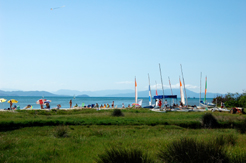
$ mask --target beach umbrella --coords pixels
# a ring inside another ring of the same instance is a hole
[[[51,101],[52,100],[47,100],[43,103],[50,103]]]
[[[47,100],[45,99],[40,99],[35,103],[38,104],[45,104],[43,103]]]
[[[10,103],[11,100],[12,102],[13,103],[18,103],[18,101],[14,99],[12,99],[7,102]]]
[[[2,98],[0,98],[0,103],[6,102],[6,99]]]
[[[3,102],[6,102],[6,99],[2,98],[0,98],[0,103],[2,103],[2,108],[3,106]]]

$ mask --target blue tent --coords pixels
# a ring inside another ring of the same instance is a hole
[[[164,98],[167,99],[177,99],[177,95],[164,95]],[[155,99],[163,99],[163,95],[159,95],[157,96],[152,97]]]

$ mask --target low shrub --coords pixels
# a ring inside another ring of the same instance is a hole
[[[246,119],[244,119],[241,124],[237,125],[237,127],[236,128],[239,133],[244,134],[246,133]]]
[[[99,155],[98,157],[100,157],[95,161],[98,163],[154,163],[154,162],[148,155],[143,153],[144,152],[138,149],[126,149],[122,148],[118,149],[114,147],[110,149],[106,149],[105,153]]]
[[[161,160],[162,161],[168,163],[206,163],[216,163],[221,162],[225,163],[229,162],[229,160],[226,154],[226,153],[222,147],[216,144],[211,143],[207,143],[196,141],[195,139],[187,138],[182,138],[179,140],[173,141],[173,142],[169,144],[164,148],[159,150],[158,156]]]
[[[236,140],[235,135],[234,137],[231,133],[230,135],[221,135],[216,137],[215,140],[214,139],[212,143],[219,145],[219,146],[230,145],[234,146],[236,144]]]
[[[210,113],[207,113],[203,115],[202,118],[202,126],[205,128],[215,128],[219,127],[219,124],[215,117]]]
[[[124,115],[120,109],[114,109],[113,114],[112,112],[112,116],[124,116]]]
[[[230,162],[233,163],[245,163],[246,161],[246,152],[242,151],[244,152],[241,151],[240,152],[236,152],[236,153],[230,155]]]
[[[55,126],[54,132],[54,136],[58,138],[67,137],[68,137],[68,127],[66,126],[57,126],[56,128]]]

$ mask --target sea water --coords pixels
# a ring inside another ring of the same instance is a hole
[[[98,103],[100,107],[100,105],[108,104],[111,106],[112,102],[114,101],[115,106],[119,107],[118,108],[122,107],[122,103],[124,103],[125,107],[134,103],[135,103],[135,97],[76,97],[75,99],[72,97],[63,97],[59,96],[55,97],[45,97],[44,99],[48,100],[52,100],[50,104],[51,108],[55,108],[59,103],[61,106],[61,108],[70,108],[69,101],[72,100],[72,106],[76,105],[81,106],[84,102],[85,106]],[[32,105],[34,109],[39,109],[40,105],[35,103],[42,98],[34,96],[30,97],[24,96],[7,96],[3,97],[0,97],[0,98],[4,98],[8,100],[13,99],[17,100],[19,102],[12,105],[20,106],[21,110],[22,109],[28,105]],[[188,98],[188,104],[191,105],[199,105],[199,98]],[[147,97],[141,97],[137,98],[143,100],[142,106],[146,106],[149,105],[149,98]],[[0,103],[0,109],[9,108],[10,104],[6,102],[2,103]],[[178,100],[174,99],[174,103],[179,104],[180,98],[176,99]],[[167,99],[168,103],[168,104],[173,103],[173,99]],[[206,102],[212,102],[212,98],[208,98]],[[156,100],[152,99],[152,104],[156,103],[154,101]]]

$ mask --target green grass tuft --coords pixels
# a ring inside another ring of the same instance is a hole
[[[136,149],[128,149],[122,148],[118,149],[114,147],[110,148],[112,149],[106,149],[105,153],[102,154],[98,156],[99,158],[95,161],[98,163],[154,163],[154,161],[146,154],[144,154],[142,150]]]
[[[245,134],[246,132],[246,119],[244,119],[241,124],[237,126],[237,131],[242,134]]]
[[[203,115],[202,118],[202,126],[205,128],[215,128],[219,127],[219,124],[216,118],[210,113],[207,113]]]
[[[211,143],[207,143],[196,141],[195,139],[189,138],[181,138],[181,139],[174,141],[173,142],[169,144],[164,148],[159,151],[158,156],[163,162],[172,163],[199,163],[208,163],[206,162],[212,163],[216,163],[221,162],[225,163],[229,162],[229,160],[223,148],[219,145]]]
[[[57,126],[56,128],[55,126],[54,132],[54,136],[58,138],[68,137],[69,136],[68,133],[68,127],[66,126]]]
[[[120,109],[114,109],[113,114],[112,112],[112,116],[117,116],[117,117],[121,116],[125,116],[124,115]]]

